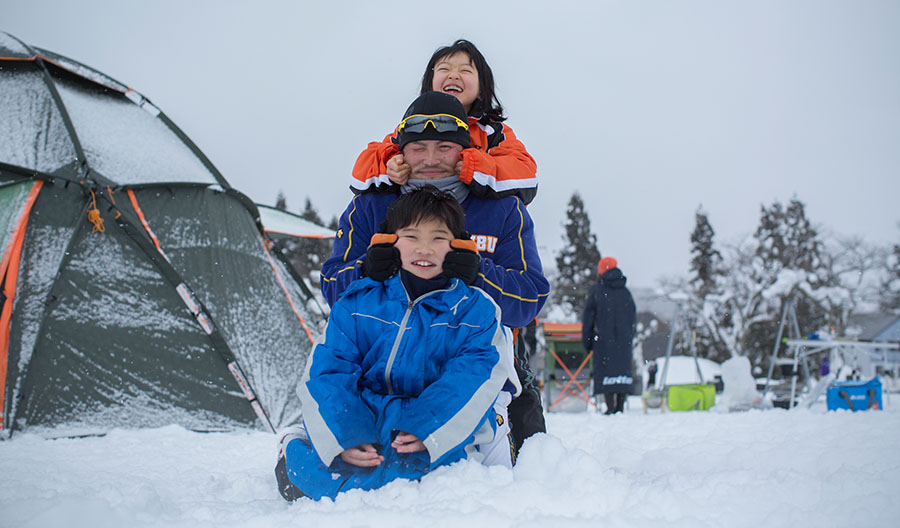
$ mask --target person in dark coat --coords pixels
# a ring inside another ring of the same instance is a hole
[[[605,257],[598,262],[598,281],[591,289],[586,300],[583,314],[582,339],[585,348],[588,352],[593,351],[593,364],[594,396],[603,394],[606,402],[607,414],[622,412],[627,394],[632,391],[633,377],[632,344],[635,332],[636,310],[632,295],[626,287],[626,278],[618,267],[617,261],[611,257]]]

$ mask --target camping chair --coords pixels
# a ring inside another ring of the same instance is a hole
[[[574,410],[565,408],[564,401],[576,399],[592,406],[597,409],[597,404],[590,395],[592,364],[593,354],[585,350],[581,342],[581,323],[561,323],[543,322],[541,326],[544,336],[546,355],[543,382],[544,397],[548,411]]]
[[[562,388],[560,392],[548,408],[552,411],[562,400],[573,396],[592,405],[596,408],[596,403],[590,396],[586,388],[588,382],[586,379],[584,386],[579,379],[579,376],[592,359],[593,351],[587,353],[573,374],[565,362],[561,359],[555,350],[551,349],[552,356],[568,377],[568,380]],[[574,382],[575,387],[571,387]],[[568,356],[572,357],[570,353]]]

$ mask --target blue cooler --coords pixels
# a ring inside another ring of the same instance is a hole
[[[828,410],[847,409],[852,411],[875,410],[882,410],[882,386],[879,379],[876,377],[869,381],[855,381],[833,382],[828,387],[826,396]]]

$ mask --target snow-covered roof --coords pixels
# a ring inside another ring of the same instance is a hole
[[[847,336],[866,341],[896,341],[900,340],[900,319],[897,315],[884,313],[867,313],[865,314],[855,314],[850,316],[846,332]]]

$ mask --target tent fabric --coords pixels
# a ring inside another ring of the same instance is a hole
[[[255,205],[229,184],[195,145],[148,99],[114,79],[58,54],[25,45],[8,34],[0,33],[0,247],[5,255],[19,234],[20,259],[4,267],[0,285],[12,281],[14,295],[2,297],[3,313],[10,313],[0,329],[0,350],[5,351],[6,374],[1,378],[3,435],[22,429],[49,436],[101,433],[117,427],[154,427],[171,424],[207,431],[252,427],[273,429],[299,420],[300,408],[294,393],[322,315],[280,258],[271,252]]]

